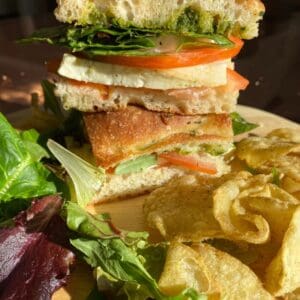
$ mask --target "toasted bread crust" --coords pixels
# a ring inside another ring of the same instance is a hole
[[[178,145],[188,143],[216,143],[231,142],[233,137],[231,119],[228,115],[223,115],[184,116],[168,114],[148,111],[134,106],[119,111],[104,113],[85,114],[84,119],[87,131],[97,163],[104,167],[111,167],[122,161],[141,155],[156,152],[174,145]]]

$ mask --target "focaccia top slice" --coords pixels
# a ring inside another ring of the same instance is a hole
[[[173,0],[109,0],[105,1],[101,0],[58,0],[58,6],[55,13],[58,20],[63,22],[74,23],[81,25],[94,24],[100,24],[105,27],[116,24],[122,27],[133,27],[153,29],[162,29],[180,32],[216,33],[221,34],[227,33],[247,39],[250,39],[258,35],[258,23],[264,13],[265,9],[263,3],[259,0],[185,0],[181,1]]]

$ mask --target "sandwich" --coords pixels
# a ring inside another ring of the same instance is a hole
[[[242,39],[252,39],[258,34],[258,23],[264,12],[264,6],[259,0],[177,1],[173,0],[161,1],[146,1],[58,0],[58,6],[55,12],[57,19],[65,24],[58,27],[42,29],[23,41],[38,41],[66,47],[68,51],[57,61],[47,63],[48,71],[55,76],[55,91],[65,109],[74,109],[82,112],[87,137],[91,145],[97,166],[104,168],[106,172],[106,179],[98,199],[100,201],[118,197],[139,194],[164,184],[172,178],[191,172],[198,172],[206,176],[219,176],[228,171],[226,156],[233,148],[233,132],[230,114],[235,111],[239,92],[247,87],[249,81],[235,71],[232,59],[239,53],[244,43]]]
[[[234,148],[232,142],[233,136],[231,118],[225,114],[215,114],[192,116],[185,116],[148,111],[142,108],[131,106],[126,109],[113,112],[90,113],[84,115],[84,121],[97,165],[105,168],[106,173],[105,180],[97,199],[101,201],[138,195],[154,189],[163,185],[175,177],[196,172],[208,176],[219,176],[230,171],[226,161],[226,155]]]

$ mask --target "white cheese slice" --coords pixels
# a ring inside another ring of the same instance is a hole
[[[68,54],[64,54],[61,64],[58,70],[59,75],[72,79],[85,82],[100,83],[100,84],[138,88],[158,89],[163,90],[205,86],[206,87],[213,87],[227,84],[226,68],[233,68],[233,64],[230,60],[226,60],[217,62],[189,67],[166,69],[153,69],[139,68],[103,63],[81,58]]]

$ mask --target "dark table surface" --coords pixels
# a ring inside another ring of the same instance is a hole
[[[274,0],[272,1],[264,1],[267,11],[264,20],[261,24],[259,38],[247,41],[244,48],[236,61],[236,67],[239,72],[250,80],[251,84],[246,91],[241,93],[239,103],[259,108],[285,117],[300,123],[300,0]],[[59,57],[64,50],[46,45],[20,45],[15,43],[15,39],[28,35],[38,28],[57,24],[52,14],[44,14],[37,17],[24,17],[5,19],[0,19],[0,112],[9,113],[26,107],[30,101],[32,92],[41,93],[39,81],[47,76],[44,66],[44,61]]]

